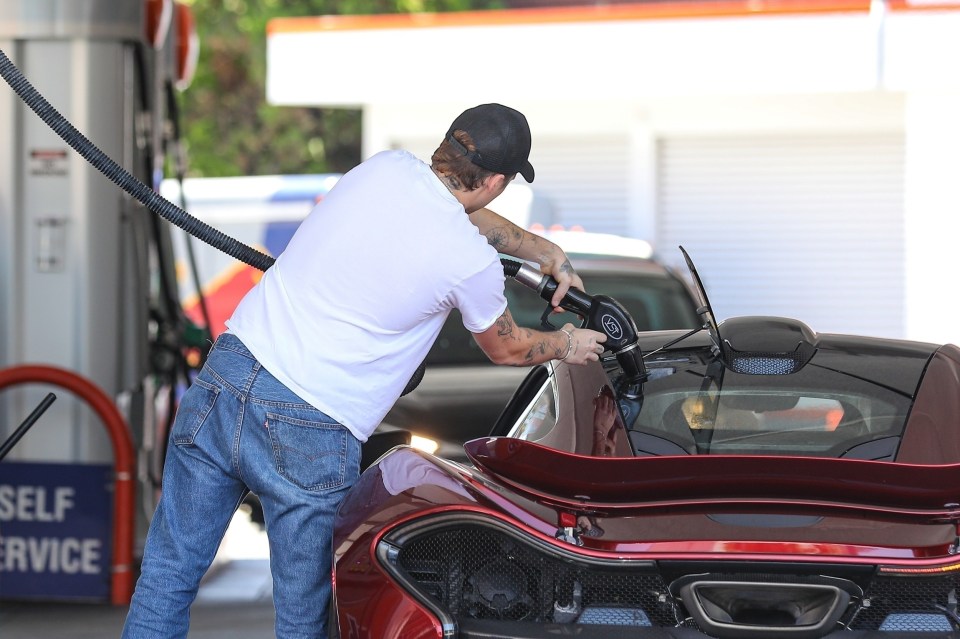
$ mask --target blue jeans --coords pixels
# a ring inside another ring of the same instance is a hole
[[[249,489],[260,497],[267,526],[278,638],[324,638],[330,597],[333,520],[340,501],[358,477],[361,444],[347,429],[291,392],[260,365],[236,336],[220,335],[201,372],[183,397],[170,436],[163,477],[162,495],[148,531],[141,572],[122,633],[125,639],[153,639],[187,636],[189,609],[233,515]]]

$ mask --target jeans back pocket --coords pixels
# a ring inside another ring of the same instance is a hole
[[[220,391],[219,388],[196,378],[181,400],[171,432],[171,439],[174,444],[181,446],[189,446],[193,445],[197,434],[207,418],[211,413]]]
[[[276,467],[279,474],[304,490],[316,491],[339,487],[344,483],[347,450],[348,432],[343,426],[335,422],[317,421],[267,413],[267,423],[274,452]]]

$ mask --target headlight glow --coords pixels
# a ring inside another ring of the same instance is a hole
[[[439,446],[437,442],[428,438],[412,434],[410,443],[412,447],[422,450],[428,454],[432,454],[436,452]]]

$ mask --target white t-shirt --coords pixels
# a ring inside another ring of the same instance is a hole
[[[227,325],[268,371],[303,399],[343,424],[364,442],[394,404],[436,338],[451,309],[460,309],[466,329],[479,333],[490,327],[506,308],[503,271],[496,251],[476,229],[462,206],[425,163],[405,151],[383,151],[345,174],[301,225],[282,254],[254,288],[241,301]]]

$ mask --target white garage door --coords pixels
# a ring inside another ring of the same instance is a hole
[[[628,164],[629,150],[626,136],[596,136],[588,138],[536,138],[530,158],[537,174],[531,188],[543,201],[535,221],[552,222],[566,226],[581,225],[588,231],[626,234],[628,227]],[[393,147],[407,149],[428,163],[437,140],[396,140]]]
[[[623,234],[627,232],[629,169],[629,148],[625,136],[595,136],[585,139],[548,138],[536,139],[532,159],[537,173],[533,188],[548,196],[555,207],[556,222],[565,226],[581,225],[590,231]]]
[[[658,250],[667,261],[681,266],[680,244],[692,255],[718,318],[755,314],[797,317],[816,331],[902,337],[904,333],[904,143],[901,135],[843,135],[813,136],[702,137],[664,139],[658,146]]]

